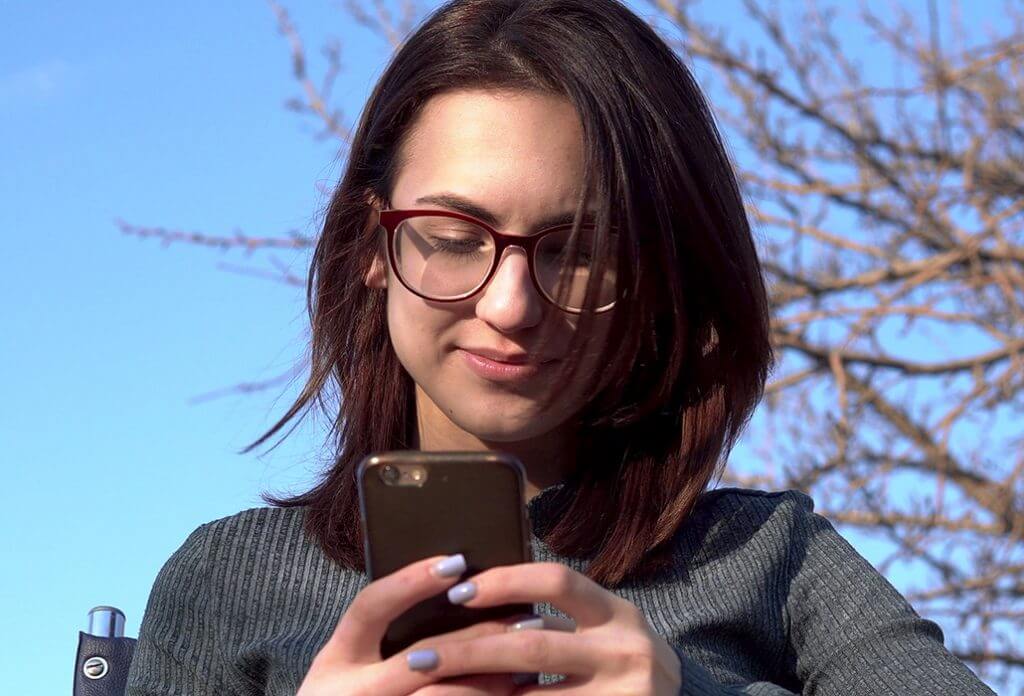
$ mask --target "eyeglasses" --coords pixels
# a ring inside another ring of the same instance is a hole
[[[561,225],[545,229],[530,236],[514,236],[500,233],[476,218],[457,212],[430,210],[379,210],[379,224],[387,231],[389,260],[394,273],[408,290],[425,299],[440,302],[460,301],[475,295],[491,280],[506,247],[515,246],[525,251],[532,280],[541,296],[564,311],[582,314],[587,286],[594,269],[592,263],[598,252],[596,226],[591,223],[582,223],[578,239],[572,244],[572,225]],[[604,242],[608,249],[606,267],[597,281],[597,312],[607,311],[615,305],[617,232],[613,229]]]

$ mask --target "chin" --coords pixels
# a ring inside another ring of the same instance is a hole
[[[526,418],[507,415],[503,418],[501,409],[481,408],[472,414],[461,414],[458,409],[449,412],[454,423],[467,432],[484,441],[499,442],[517,442],[543,435],[551,429],[549,419],[541,417]]]
[[[484,441],[499,442],[518,442],[536,436],[535,428],[531,428],[522,424],[507,421],[500,421],[492,416],[485,419],[470,419],[462,422],[454,421],[461,428],[467,432]]]

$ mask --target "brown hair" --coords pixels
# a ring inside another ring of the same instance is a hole
[[[606,370],[589,384],[587,405],[579,417],[586,434],[557,519],[542,538],[555,553],[591,557],[586,574],[607,587],[661,568],[673,536],[719,469],[760,398],[772,363],[767,295],[737,181],[707,104],[687,68],[649,26],[617,0],[454,0],[435,10],[396,52],[367,102],[352,142],[344,176],[333,194],[311,262],[306,295],[312,328],[310,375],[300,395],[279,422],[243,452],[257,447],[315,402],[332,417],[333,463],[311,491],[289,497],[262,496],[273,506],[308,506],[307,531],[333,560],[349,568],[365,568],[355,471],[360,459],[371,452],[410,448],[415,432],[414,385],[391,346],[386,320],[386,291],[363,285],[379,240],[369,198],[388,201],[400,167],[401,145],[428,98],[453,89],[535,89],[564,96],[573,103],[583,124],[587,167],[576,219],[594,190],[600,234],[617,225],[620,293],[613,314],[611,335],[622,338],[600,348]],[[586,347],[593,314],[583,312],[570,351],[576,359]],[[335,383],[341,396],[333,414],[324,398]],[[563,360],[563,380],[573,379],[578,359]]]

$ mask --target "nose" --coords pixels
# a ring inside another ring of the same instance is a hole
[[[476,306],[476,315],[503,333],[509,333],[536,325],[542,320],[544,299],[539,295],[531,279],[526,251],[518,247],[508,247],[504,251],[493,276],[485,288]]]

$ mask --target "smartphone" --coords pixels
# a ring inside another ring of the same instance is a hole
[[[524,467],[514,455],[497,452],[431,452],[407,450],[372,454],[361,460],[357,475],[367,572],[371,581],[432,555],[463,553],[467,564],[464,579],[494,566],[530,562],[532,558],[525,503]],[[534,612],[533,604],[513,604],[483,608],[470,608],[450,603],[444,591],[413,606],[390,623],[380,647],[382,658],[392,656],[420,639],[460,629],[482,621],[525,615]]]

